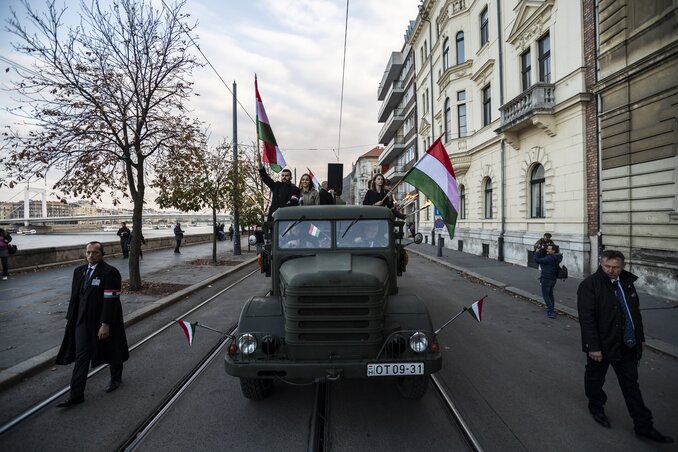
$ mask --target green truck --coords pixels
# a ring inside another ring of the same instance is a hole
[[[275,382],[332,381],[344,378],[381,378],[395,380],[401,394],[406,398],[417,399],[423,397],[428,384],[428,376],[441,368],[442,358],[426,306],[417,295],[398,295],[397,278],[406,270],[407,261],[406,244],[402,243],[404,222],[394,221],[391,209],[374,206],[304,206],[281,208],[274,213],[272,224],[267,224],[269,238],[260,255],[261,270],[272,280],[268,296],[254,296],[246,302],[240,315],[237,333],[228,339],[225,367],[228,374],[239,378],[243,395],[248,399],[261,400],[269,394]],[[422,235],[417,233],[412,243],[421,243]]]

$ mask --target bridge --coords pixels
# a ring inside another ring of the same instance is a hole
[[[83,221],[91,221],[132,222],[132,213],[122,213],[124,214],[92,215],[84,215],[60,217],[49,217],[45,216],[37,217],[9,218],[0,220],[0,223],[7,224],[14,224],[23,223],[26,227],[31,224],[62,223],[69,223]],[[177,221],[203,221],[211,222],[213,218],[211,213],[173,213],[169,212],[165,213],[159,212],[154,213],[143,213],[142,217],[144,221],[152,219],[164,220],[169,223],[173,223]],[[225,214],[217,214],[217,222],[232,224],[232,216],[229,212]]]

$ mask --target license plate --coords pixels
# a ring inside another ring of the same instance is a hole
[[[367,377],[392,376],[399,376],[420,375],[424,375],[424,363],[372,363],[367,365]]]

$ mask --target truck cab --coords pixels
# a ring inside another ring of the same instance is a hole
[[[395,221],[389,208],[375,206],[303,206],[282,208],[276,211],[268,231],[270,239],[260,255],[262,271],[272,279],[269,295],[249,299],[241,311],[237,334],[229,340],[225,362],[226,373],[240,378],[243,395],[251,399],[263,399],[270,393],[274,381],[285,382],[314,381],[320,379],[337,380],[343,378],[390,378],[395,380],[402,395],[408,398],[421,398],[426,391],[428,376],[441,368],[442,360],[427,308],[417,295],[398,295],[397,279],[406,269],[407,259],[402,230],[404,223]],[[417,235],[414,243],[421,243],[421,235]]]

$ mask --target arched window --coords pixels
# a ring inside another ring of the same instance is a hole
[[[461,64],[465,61],[464,46],[464,33],[461,31],[456,34],[456,64]]]
[[[484,184],[484,219],[492,219],[492,182],[491,178],[486,178]]]
[[[444,115],[445,133],[445,142],[451,141],[451,102],[449,97],[445,101]]]
[[[466,193],[464,185],[461,185],[459,188],[460,201],[459,205],[460,209],[459,215],[460,219],[466,219]]]
[[[449,38],[445,38],[445,39],[443,43],[443,49],[442,58],[443,70],[445,70],[449,68]]]
[[[545,218],[544,199],[544,191],[545,177],[544,168],[541,164],[537,164],[533,169],[531,173],[530,183],[531,197],[531,218]]]

